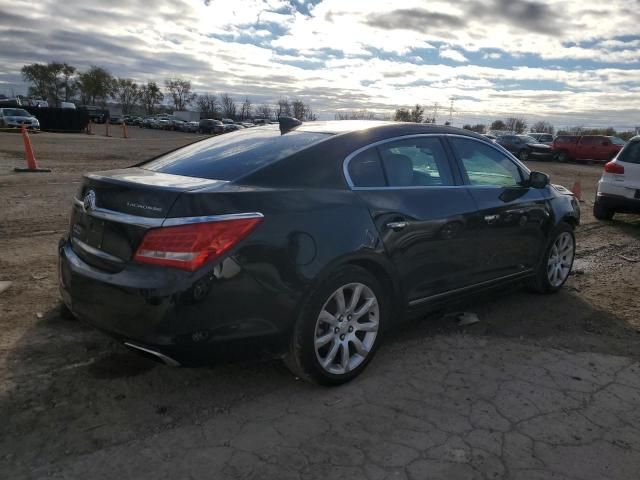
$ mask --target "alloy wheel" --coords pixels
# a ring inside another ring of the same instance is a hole
[[[361,283],[349,283],[337,289],[324,304],[316,321],[314,342],[316,357],[322,369],[329,373],[337,375],[345,374],[359,366],[367,357],[373,348],[379,328],[379,306],[378,301],[372,289]]]
[[[558,287],[564,283],[570,272],[574,257],[574,244],[572,235],[567,232],[562,232],[555,240],[550,250],[547,266],[547,277],[551,286]]]

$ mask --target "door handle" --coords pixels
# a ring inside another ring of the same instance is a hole
[[[495,223],[500,217],[500,215],[498,214],[493,214],[491,215],[486,215],[484,216],[484,220],[488,223]]]
[[[408,222],[404,221],[396,221],[394,222],[390,222],[386,224],[386,227],[395,231],[398,231],[403,229],[407,227],[408,226]]]

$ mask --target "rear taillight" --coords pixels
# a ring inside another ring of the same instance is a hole
[[[605,172],[609,173],[618,174],[624,174],[624,166],[619,164],[614,161],[609,161],[611,162],[606,163],[604,167]]]
[[[234,219],[159,228],[150,230],[146,233],[141,244],[134,255],[134,261],[178,268],[190,271],[195,271],[203,265],[218,258],[251,233],[263,219],[259,218]]]

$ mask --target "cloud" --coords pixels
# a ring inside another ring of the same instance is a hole
[[[460,17],[444,13],[428,11],[422,8],[415,8],[411,9],[399,9],[384,13],[372,13],[366,17],[365,22],[369,26],[381,28],[387,30],[393,30],[397,29],[412,30],[419,32],[424,32],[434,27],[457,28],[465,25],[465,21]]]
[[[439,57],[452,60],[458,62],[468,62],[468,59],[460,52],[456,50],[447,47],[439,49]]]
[[[615,122],[630,126],[638,119],[637,96],[640,91],[640,16],[632,7],[637,0],[611,0],[605,11],[597,0],[566,1],[490,0],[431,0],[398,0],[390,10],[387,1],[347,2],[343,0],[246,0],[232,3],[225,1],[158,0],[151,9],[146,0],[112,0],[105,5],[68,0],[64,15],[60,15],[58,0],[0,0],[0,94],[11,88],[18,93],[27,91],[19,72],[24,63],[66,61],[83,70],[94,64],[105,66],[115,75],[162,83],[168,75],[189,78],[198,92],[229,92],[239,98],[249,96],[254,103],[271,102],[284,95],[306,99],[323,118],[332,118],[336,109],[365,108],[387,113],[398,106],[422,103],[427,105],[455,95],[458,121],[513,115],[542,116],[560,122]]]

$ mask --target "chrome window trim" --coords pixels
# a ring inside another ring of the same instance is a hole
[[[102,208],[96,208],[89,211],[84,210],[84,206],[81,200],[74,198],[74,205],[91,217],[114,222],[143,227],[152,228],[175,226],[199,223],[252,218],[264,218],[263,214],[259,212],[248,212],[228,214],[186,217],[160,218],[143,217],[124,213]]]
[[[417,186],[390,186],[368,187],[361,187],[355,186],[351,178],[348,170],[350,161],[360,153],[368,149],[376,147],[383,144],[395,141],[423,137],[437,137],[441,138],[456,137],[472,140],[482,144],[493,148],[499,152],[506,155],[511,161],[515,162],[518,167],[528,174],[531,171],[523,164],[519,160],[503,147],[493,142],[461,134],[435,133],[429,134],[413,134],[393,137],[375,142],[362,147],[349,154],[343,161],[343,174],[348,185],[353,191],[380,190],[396,190],[419,189],[450,188],[474,188],[478,187],[483,188],[503,188],[499,186],[487,185],[480,186],[474,185],[439,185]],[[445,150],[448,160],[457,162],[456,158],[450,158],[449,153]]]

